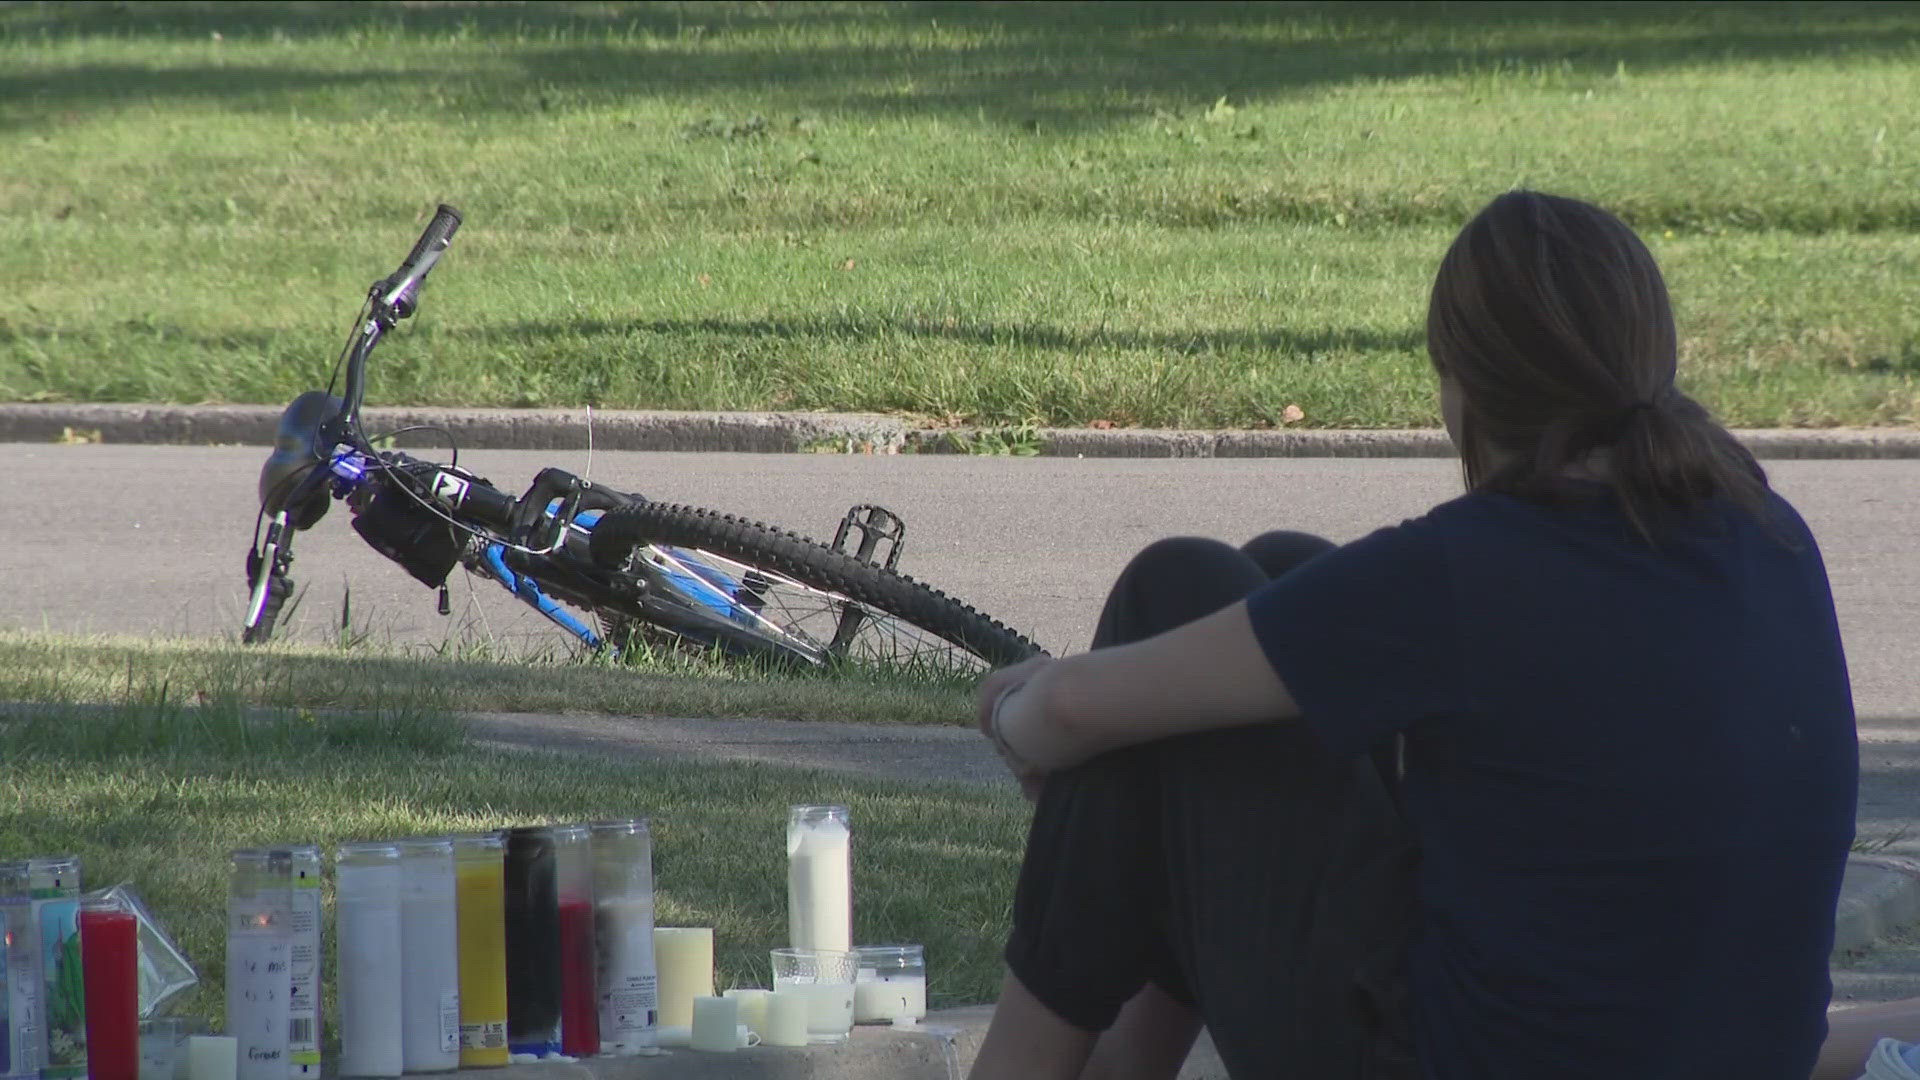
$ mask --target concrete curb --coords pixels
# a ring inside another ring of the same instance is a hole
[[[1920,861],[1889,855],[1854,855],[1849,858],[1841,895],[1836,911],[1834,956],[1866,950],[1893,932],[1920,919]]]
[[[1373,430],[931,429],[879,414],[628,411],[594,411],[591,436],[597,449],[636,451],[676,451],[892,453],[1030,452],[1046,456],[1113,458],[1262,458],[1285,457],[1441,458],[1453,456],[1444,432],[1428,429]],[[250,405],[40,404],[0,404],[0,442],[99,442],[168,445],[266,445],[272,441],[280,407]],[[587,411],[558,409],[367,408],[363,417],[370,433],[422,424],[446,428],[462,448],[579,450],[587,446]],[[1735,433],[1759,456],[1771,459],[1920,459],[1920,429],[1818,429],[1742,430]],[[445,444],[435,432],[414,432],[397,440],[403,447]]]

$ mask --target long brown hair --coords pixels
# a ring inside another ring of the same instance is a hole
[[[1427,325],[1429,357],[1438,374],[1455,382],[1463,400],[1458,436],[1467,485],[1531,498],[1565,494],[1567,468],[1599,450],[1607,453],[1606,478],[1631,525],[1646,539],[1717,497],[1765,518],[1767,478],[1755,459],[1704,407],[1674,387],[1678,341],[1667,288],[1651,253],[1627,224],[1601,208],[1574,199],[1517,190],[1494,199],[1461,231],[1442,260],[1431,294]]]

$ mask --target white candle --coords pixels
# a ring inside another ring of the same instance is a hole
[[[900,976],[863,978],[855,983],[854,1022],[859,1023],[886,1022],[898,1019],[924,1019],[926,1011],[926,979],[924,975],[912,976]]]
[[[598,950],[598,980],[602,1045],[624,1050],[645,1049],[656,1045],[655,1029],[659,999],[654,948],[654,904],[649,896],[598,900],[595,911],[595,931]]]
[[[234,1037],[216,1036],[192,1036],[188,1044],[189,1066],[189,1080],[236,1080],[237,1070],[237,1041]]]
[[[807,998],[802,994],[776,990],[770,994],[767,1000],[766,1030],[762,1033],[764,1045],[786,1047],[804,1047],[808,1041],[807,1021],[808,1017]]]
[[[692,1002],[695,997],[713,995],[713,928],[655,928],[653,936],[659,993],[659,1023],[663,1026],[691,1027],[692,1022]]]
[[[340,1075],[351,1077],[399,1077],[402,1072],[402,947],[399,855],[394,845],[342,844],[336,867],[336,965],[341,1046]]]
[[[815,1042],[840,1042],[846,1039],[853,1024],[854,983],[840,983],[796,982],[775,977],[776,993],[792,993],[802,998],[806,1006],[806,1025],[809,1040]]]
[[[850,951],[852,917],[850,831],[844,807],[795,807],[790,818],[787,835],[789,862],[789,927],[791,948]]]
[[[670,1049],[679,1048],[686,1048],[690,1045],[691,1037],[691,1026],[658,1026],[656,1033],[658,1047]]]
[[[733,1052],[738,1046],[738,1005],[735,999],[726,997],[696,996],[692,1003],[692,1028],[689,1045],[695,1050],[713,1052]]]
[[[402,1063],[406,1072],[436,1072],[457,1069],[459,1062],[459,995],[456,885],[451,840],[439,839],[400,842],[401,870],[400,897],[402,973]]]
[[[724,991],[724,997],[737,999],[739,1020],[755,1034],[764,1039],[767,1031],[767,1002],[772,991],[758,988],[735,988]]]

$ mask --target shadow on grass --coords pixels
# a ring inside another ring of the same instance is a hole
[[[1914,54],[1920,8],[1869,3],[1328,4],[1132,3],[810,5],[697,3],[650,5],[552,3],[496,6],[391,3],[246,3],[39,4],[0,11],[0,44],[95,36],[166,41],[350,41],[373,47],[484,42],[489,63],[505,60],[518,73],[459,69],[320,71],[293,63],[90,63],[0,76],[0,124],[38,122],[78,109],[123,105],[131,98],[213,98],[231,107],[284,108],[283,97],[323,88],[363,87],[368,101],[400,107],[425,88],[447,93],[449,109],[527,114],[648,97],[685,98],[717,91],[758,94],[785,110],[988,117],[1031,128],[1087,126],[1175,107],[1204,106],[1220,96],[1255,99],[1355,82],[1468,72],[1528,84],[1579,87],[1624,68],[1636,72],[1692,64],[1850,54]]]

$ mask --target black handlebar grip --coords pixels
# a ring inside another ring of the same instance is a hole
[[[435,215],[401,265],[400,274],[404,274],[418,263],[430,248],[444,251],[461,222],[461,216],[456,208],[443,203],[438,205]]]
[[[438,206],[434,216],[396,272],[383,283],[380,289],[382,302],[391,307],[400,319],[411,315],[419,286],[450,243],[461,222],[461,216],[455,208],[443,203]]]

